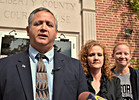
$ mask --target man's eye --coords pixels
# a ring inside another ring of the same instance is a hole
[[[98,56],[102,56],[102,54],[100,53],[98,53]]]
[[[48,22],[46,23],[49,27],[53,27],[54,25],[52,23]]]
[[[92,53],[88,55],[90,56],[89,57],[95,56],[96,55]]]
[[[53,25],[49,24],[48,25],[48,26],[53,27]]]
[[[42,23],[34,23],[34,26],[38,26]]]

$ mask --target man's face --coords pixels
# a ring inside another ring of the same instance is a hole
[[[27,29],[27,35],[28,35],[30,39],[30,43],[36,50],[36,48],[45,47],[49,50],[53,47],[53,44],[57,36],[57,32],[55,22],[55,20],[52,14],[48,12],[44,11],[39,11],[41,12],[37,12],[33,17],[31,22],[30,29],[29,27],[25,28]]]

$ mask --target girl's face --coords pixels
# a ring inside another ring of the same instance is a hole
[[[99,46],[95,46],[91,47],[88,51],[88,55],[87,59],[89,67],[91,70],[92,68],[95,69],[93,68],[98,69],[102,68],[104,62],[104,58],[103,49]]]
[[[115,48],[115,53],[114,51],[113,57],[115,60],[116,65],[119,66],[124,66],[124,67],[128,65],[129,62],[132,57],[130,52],[130,48],[127,46],[123,44],[124,45],[120,45]]]

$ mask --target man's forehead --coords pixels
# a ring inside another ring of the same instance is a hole
[[[36,13],[35,12],[34,16],[37,15],[37,16],[46,14],[54,17],[50,12],[46,11],[40,11]]]
[[[35,20],[41,20],[51,21],[55,21],[55,19],[53,15],[49,12],[43,11],[39,11],[41,12],[38,12],[35,14],[34,15],[32,18],[32,22],[35,18]],[[39,19],[37,19],[37,18],[38,18]]]

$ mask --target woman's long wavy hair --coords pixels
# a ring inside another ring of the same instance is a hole
[[[102,67],[102,70],[108,79],[111,81],[111,80],[114,75],[111,70],[110,67],[109,63],[108,54],[106,52],[105,46],[101,43],[98,42],[94,40],[91,40],[87,41],[85,45],[83,45],[79,54],[79,60],[81,61],[85,75],[87,76],[88,70],[88,66],[89,68],[87,61],[88,63],[87,59],[88,55],[88,51],[91,47],[96,46],[100,46],[103,50],[104,59],[104,63]]]

